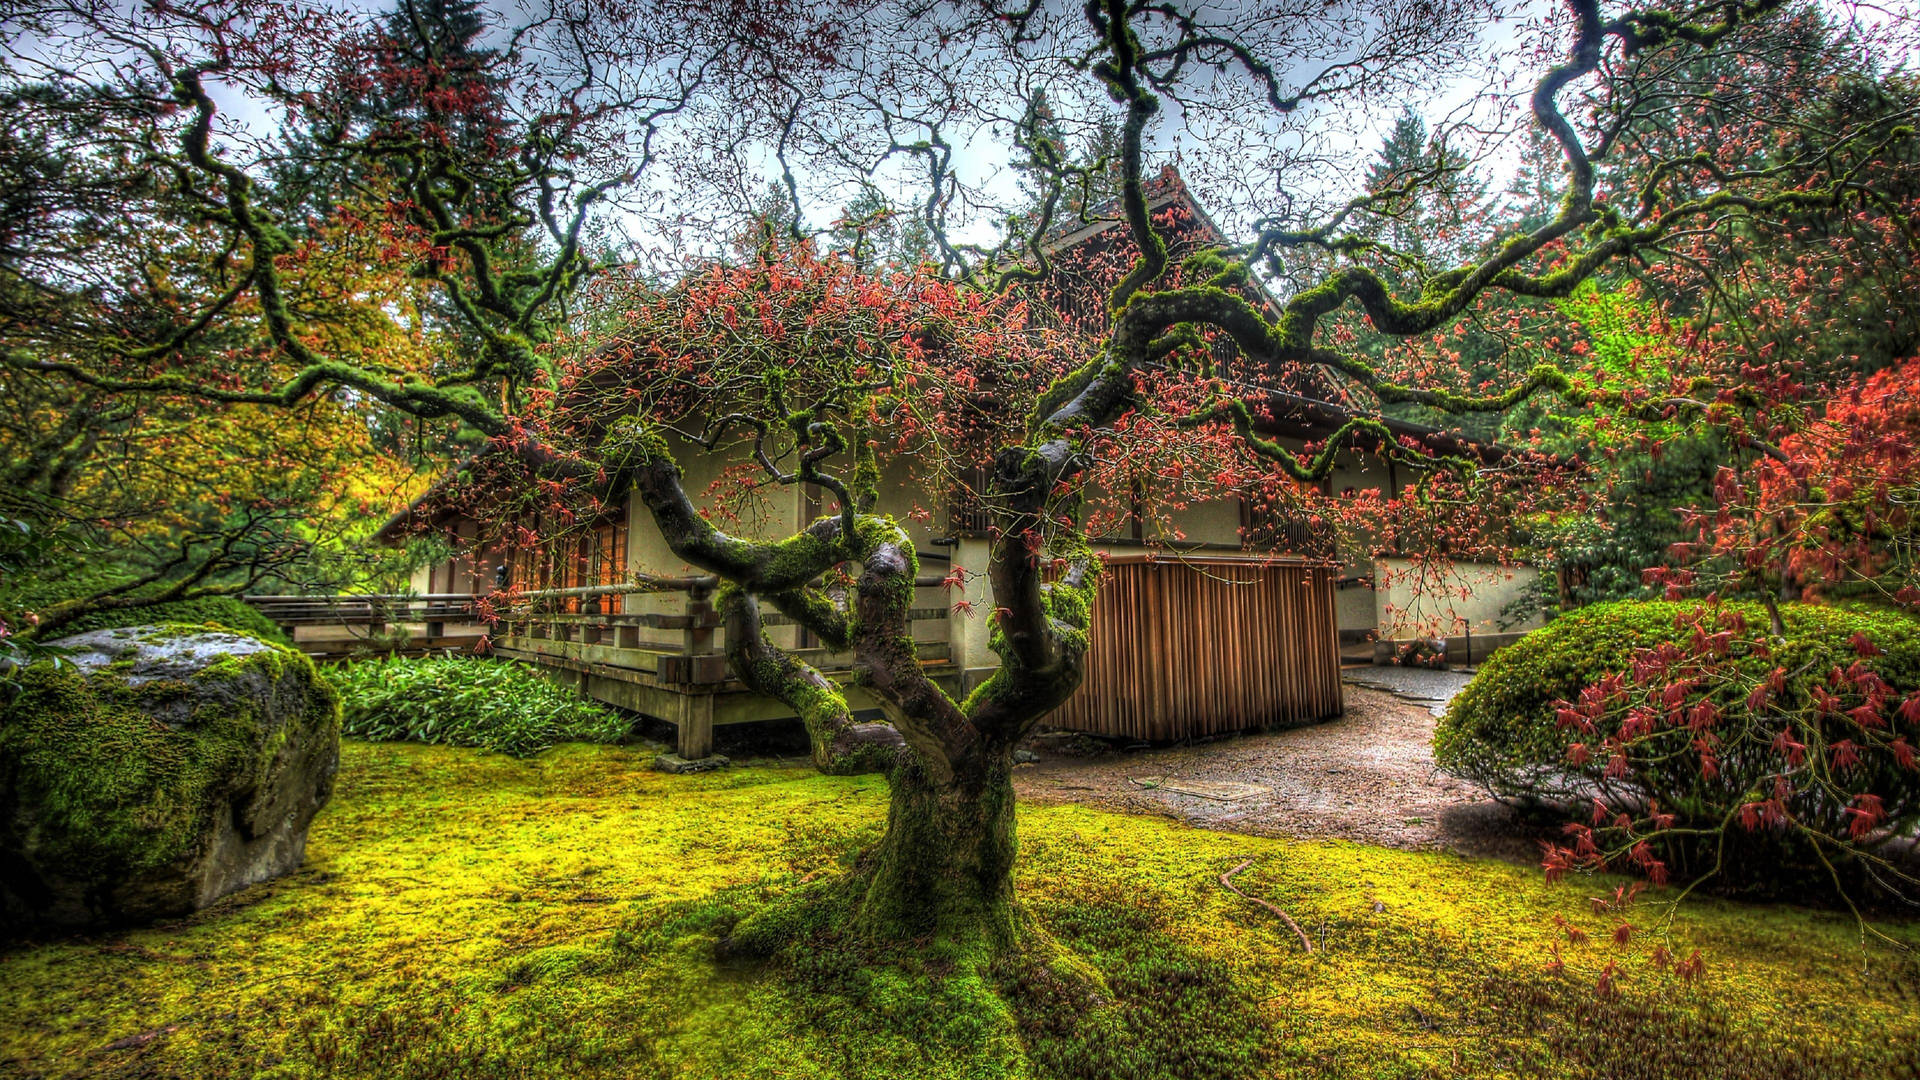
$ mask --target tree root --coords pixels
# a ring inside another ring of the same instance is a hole
[[[1310,938],[1291,916],[1281,908],[1268,902],[1245,893],[1232,883],[1232,878],[1252,865],[1254,860],[1250,858],[1219,877],[1221,884],[1236,894],[1264,908],[1281,919],[1298,937],[1305,952],[1311,955],[1314,951]]]

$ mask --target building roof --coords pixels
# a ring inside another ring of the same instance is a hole
[[[380,544],[395,544],[418,526],[430,526],[436,518],[443,516],[444,508],[434,502],[437,496],[443,495],[456,478],[485,451],[479,451],[469,455],[458,464],[437,478],[419,495],[395,512],[371,534],[371,539]]]

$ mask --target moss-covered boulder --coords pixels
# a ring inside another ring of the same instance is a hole
[[[11,675],[16,684],[0,715],[0,915],[17,927],[41,929],[129,923],[185,914],[246,886],[287,873],[303,859],[308,825],[331,792],[339,754],[339,705],[336,693],[302,654],[243,635],[179,625],[101,630],[60,640],[65,662],[39,664]]]

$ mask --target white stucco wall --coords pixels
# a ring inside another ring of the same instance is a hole
[[[1343,585],[1337,585],[1334,595],[1335,616],[1338,629],[1343,632],[1373,630],[1377,625],[1377,601],[1374,589],[1368,585],[1357,581],[1350,581]],[[1342,568],[1342,578],[1355,576],[1355,571],[1349,568]]]
[[[1336,455],[1335,466],[1327,479],[1328,490],[1335,495],[1377,489],[1383,497],[1390,497],[1408,482],[1409,470],[1391,466],[1387,460],[1377,455],[1359,454],[1349,450]]]
[[[954,661],[963,671],[990,668],[998,665],[998,657],[989,649],[990,617],[993,611],[992,592],[985,573],[988,562],[989,541],[979,538],[962,539],[954,550],[953,561],[968,571],[965,584],[953,590],[944,600],[949,605],[948,638]]]
[[[1539,576],[1533,567],[1455,562],[1444,573],[1416,571],[1414,562],[1404,559],[1382,559],[1376,568],[1376,617],[1379,636],[1386,639],[1435,636],[1450,637],[1465,632],[1480,635],[1518,632],[1537,628],[1543,621],[1540,611],[1528,611],[1523,619],[1501,623],[1502,610]]]
[[[756,541],[791,536],[801,516],[802,496],[799,486],[766,485],[737,519],[716,516],[717,499],[708,493],[730,465],[746,460],[744,455],[715,454],[670,434],[669,439],[675,458],[683,470],[682,485],[694,505],[726,532]],[[633,572],[670,577],[690,575],[699,572],[673,552],[639,498],[628,498],[627,567]],[[677,613],[685,609],[686,597],[681,592],[653,594],[629,594],[622,609],[630,613]]]
[[[1150,533],[1148,539],[1176,543],[1196,543],[1237,545],[1241,543],[1241,505],[1237,496],[1196,503],[1168,514],[1170,531],[1163,535]]]

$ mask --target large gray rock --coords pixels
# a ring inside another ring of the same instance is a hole
[[[41,663],[17,673],[17,689],[0,715],[0,918],[17,930],[123,924],[186,914],[234,891],[293,870],[303,857],[309,823],[330,794],[339,754],[338,696],[304,655],[238,633],[174,626],[102,630],[53,642],[68,651],[66,664]]]

